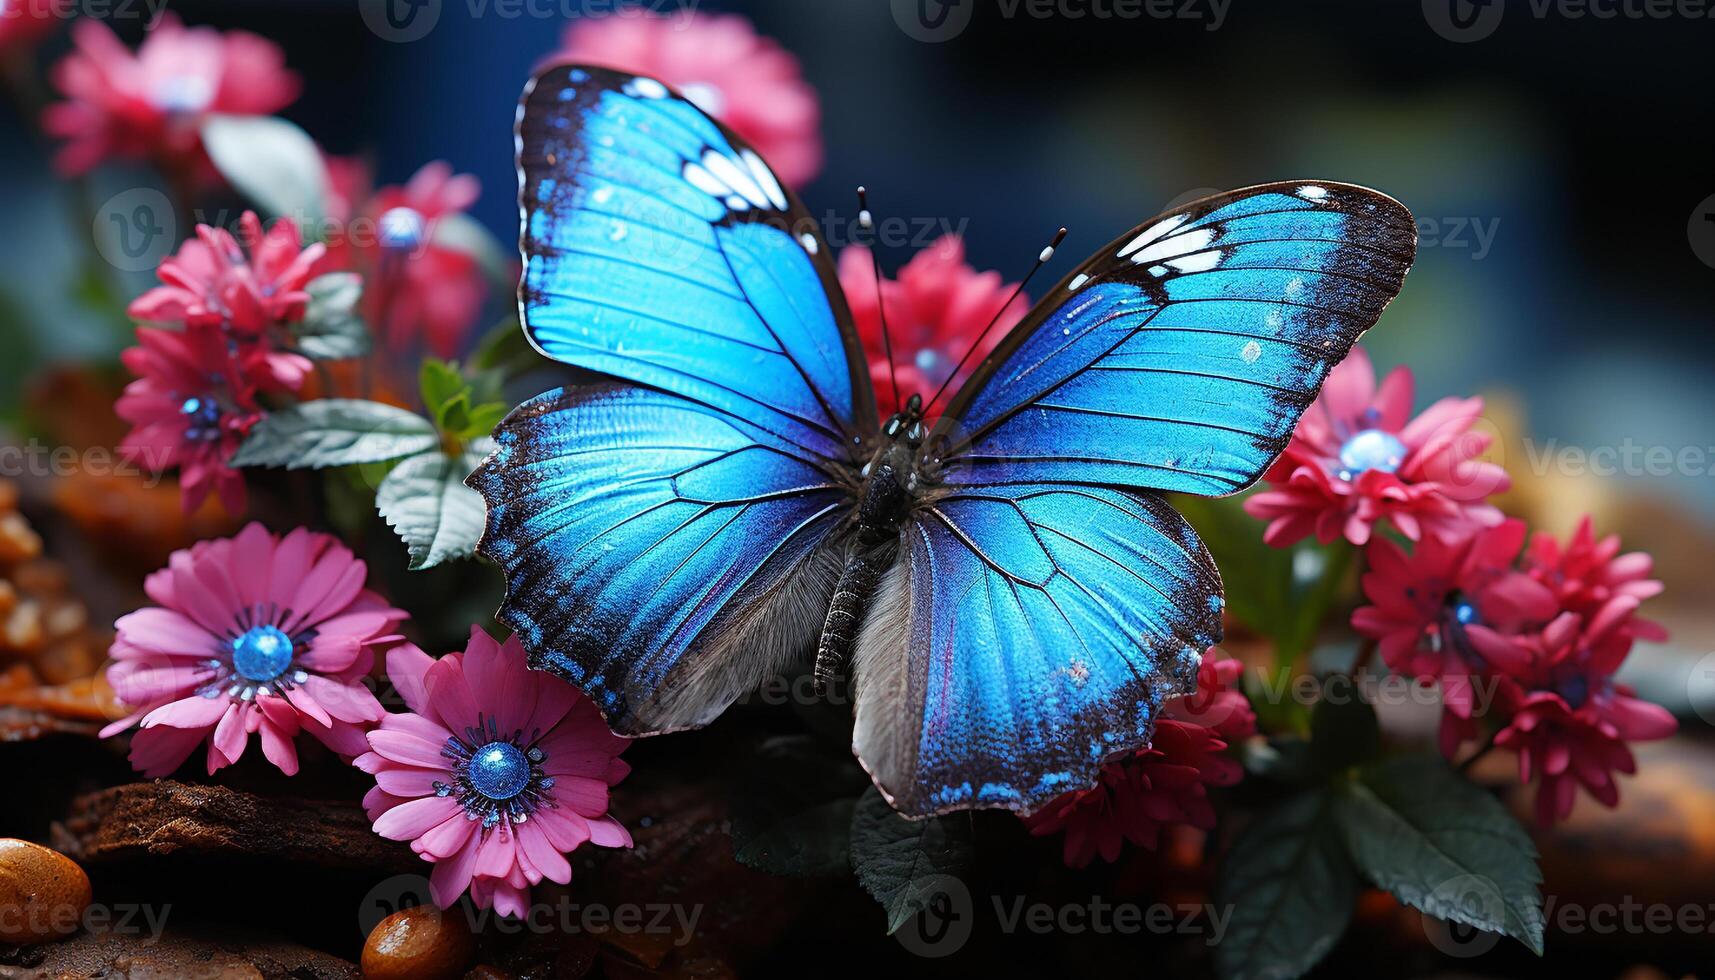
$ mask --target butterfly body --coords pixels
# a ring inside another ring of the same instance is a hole
[[[907,522],[915,494],[928,485],[920,467],[926,461],[920,451],[926,432],[921,415],[921,397],[913,394],[904,411],[891,417],[879,433],[881,444],[861,473],[864,481],[856,512],[856,525],[820,636],[813,671],[818,694],[824,693],[851,654],[873,591],[896,557],[901,527]]]
[[[520,634],[533,664],[581,686],[620,734],[653,735],[703,726],[764,680],[792,670],[814,651],[817,681],[848,673],[854,696],[853,750],[887,800],[908,817],[983,806],[1030,812],[1062,793],[1093,785],[1106,761],[1146,745],[1164,704],[1194,690],[1199,657],[1221,637],[1222,585],[1209,553],[1163,493],[1232,494],[1252,484],[1280,452],[1326,376],[1398,290],[1416,249],[1414,221],[1401,204],[1365,188],[1320,181],[1262,185],[1198,201],[1132,229],[1068,273],[927,420],[919,399],[879,426],[866,360],[826,244],[807,210],[744,142],[658,81],[604,69],[568,65],[545,72],[525,91],[518,122],[525,334],[542,354],[612,380],[544,393],[517,409],[495,432],[497,450],[469,479],[489,505],[481,552],[506,572],[508,593],[498,617]]]

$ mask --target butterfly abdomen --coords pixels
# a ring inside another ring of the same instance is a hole
[[[814,679],[818,693],[823,693],[849,660],[863,618],[880,578],[895,560],[900,522],[907,496],[897,478],[894,466],[886,462],[877,464],[866,485],[860,506],[858,527],[831,600],[820,638],[814,669]]]

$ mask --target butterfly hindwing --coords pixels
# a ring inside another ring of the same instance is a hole
[[[658,81],[595,67],[563,66],[540,75],[524,93],[517,130],[525,272],[520,294],[526,334],[550,358],[632,382],[662,388],[748,419],[816,456],[847,459],[855,436],[875,428],[874,396],[826,244],[805,208],[749,146]]]
[[[1192,689],[1201,653],[1220,637],[1220,581],[1212,560],[1183,518],[1157,496],[1100,487],[1017,485],[956,489],[921,511],[905,533],[900,561],[878,593],[856,653],[858,704],[854,746],[893,805],[911,817],[967,807],[1001,807],[1028,811],[1064,792],[1092,785],[1102,763],[1117,752],[1145,744],[1163,700]]]
[[[1160,707],[1192,689],[1201,652],[1220,639],[1221,585],[1213,564],[1191,527],[1155,491],[1231,494],[1255,481],[1279,453],[1328,373],[1397,292],[1415,249],[1414,224],[1404,208],[1382,195],[1345,185],[1301,182],[1255,188],[1201,201],[1135,229],[1072,272],[1001,344],[954,399],[929,446],[941,484],[922,495],[903,536],[904,556],[885,582],[857,644],[858,750],[884,792],[908,816],[976,806],[1032,812],[1063,792],[1092,785],[1103,761],[1148,744]]]

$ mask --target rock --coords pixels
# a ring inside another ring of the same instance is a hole
[[[364,980],[459,980],[474,955],[475,942],[465,915],[458,907],[444,912],[430,904],[399,911],[382,920],[368,936],[361,955],[361,967]]]
[[[202,932],[168,929],[161,931],[131,931],[122,929],[88,932],[52,946],[0,947],[0,978],[23,980],[100,977],[104,980],[359,980],[358,968],[349,961],[277,938],[223,928]]]
[[[235,857],[253,861],[276,861],[324,868],[418,872],[424,865],[404,843],[389,841],[373,833],[368,819],[357,802],[265,797],[213,785],[195,785],[163,780],[115,787],[74,799],[69,816],[53,829],[56,846],[86,864],[174,855]]]
[[[90,879],[77,864],[62,854],[37,844],[15,839],[0,839],[0,942],[23,943],[62,939],[76,932],[92,897]]]

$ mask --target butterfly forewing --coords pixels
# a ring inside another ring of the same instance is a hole
[[[1285,182],[1221,194],[1145,223],[1107,246],[1061,281],[983,363],[949,405],[947,416],[958,421],[956,443],[945,448],[951,482],[1073,481],[1218,495],[1235,492],[1253,483],[1284,448],[1297,421],[1327,376],[1398,291],[1415,253],[1415,225],[1408,211],[1393,199],[1363,188],[1328,182]]]
[[[525,270],[520,299],[527,334],[538,349],[556,360],[690,397],[749,419],[814,454],[844,460],[851,456],[854,436],[875,430],[875,410],[865,360],[820,229],[796,197],[745,142],[655,80],[593,67],[564,66],[533,80],[522,101],[517,130]]]

